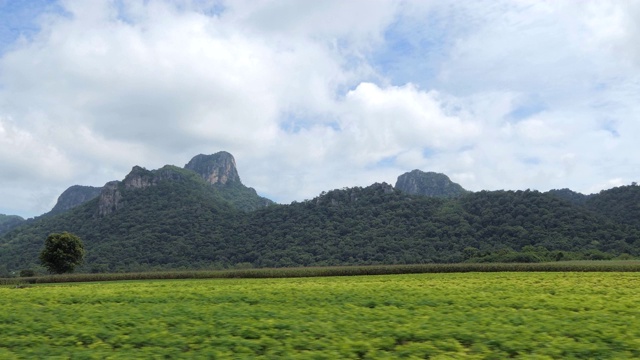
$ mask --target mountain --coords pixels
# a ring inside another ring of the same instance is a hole
[[[635,185],[622,186],[602,191],[595,195],[590,196],[584,203],[585,207],[595,212],[600,213],[621,223],[631,225],[640,228],[640,186]]]
[[[232,155],[223,153],[195,156],[184,168],[168,165],[154,171],[135,166],[123,180],[106,183],[97,197],[58,214],[32,219],[0,236],[0,274],[28,268],[38,269],[37,258],[45,237],[52,232],[70,231],[81,237],[87,250],[86,264],[78,270],[101,272],[172,269],[223,268],[235,266],[269,267],[479,261],[531,261],[573,259],[606,259],[621,255],[640,256],[640,207],[640,187],[621,187],[590,196],[583,204],[563,198],[555,193],[543,193],[535,191],[492,191],[468,192],[439,174],[413,171],[400,177],[396,187],[383,183],[323,192],[314,199],[285,205],[273,204],[242,184]]]
[[[69,210],[73,208],[97,197],[101,193],[101,188],[97,187],[88,186],[74,185],[65,190],[59,197],[56,204],[48,214],[49,215],[55,215]]]
[[[254,189],[243,185],[238,174],[234,157],[230,153],[222,151],[212,155],[205,155],[201,154],[194,157],[183,167],[198,174],[224,199],[243,211],[252,211],[267,206],[274,205],[274,202],[258,195]]]
[[[123,192],[130,190],[143,189],[156,186],[163,182],[183,182],[187,179],[201,185],[206,185],[212,196],[242,211],[250,211],[275,204],[270,200],[259,196],[255,190],[243,185],[238,174],[235,161],[232,155],[227,152],[220,152],[210,155],[198,155],[191,159],[183,169],[168,165],[158,170],[148,170],[135,165],[123,181],[113,181],[108,183],[102,188],[98,197],[98,206],[97,213],[103,217],[127,205],[127,199],[123,197]]]
[[[590,197],[590,195],[587,195],[573,191],[567,188],[562,189],[553,189],[548,191],[547,193],[559,198],[570,202],[574,204],[580,205],[584,205]]]
[[[414,170],[398,177],[395,188],[408,194],[447,198],[458,197],[469,192],[458,184],[453,182],[444,174],[432,172],[424,172],[420,170]]]
[[[10,215],[0,214],[0,234],[2,234],[18,226],[24,222],[26,220],[21,217],[16,215]]]
[[[200,154],[192,158],[184,167],[185,169],[193,171],[198,174],[211,185],[223,185],[237,183],[241,183],[236,166],[235,160],[230,153],[222,151],[211,155],[206,155]]]
[[[225,200],[196,172],[168,165],[158,170],[147,170],[136,166],[123,180],[106,183],[98,197],[58,215],[35,218],[27,225],[9,232],[0,238],[0,263],[11,269],[36,265],[38,254],[47,235],[56,232],[69,231],[81,237],[87,249],[86,269],[93,271],[121,271],[142,268],[153,265],[166,264],[172,267],[188,267],[191,261],[197,262],[199,252],[210,263],[204,242],[215,243],[221,238],[218,234],[243,213]]]

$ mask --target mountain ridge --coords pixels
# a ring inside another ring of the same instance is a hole
[[[186,268],[223,268],[237,265],[263,267],[417,263],[428,262],[491,261],[501,260],[536,261],[540,259],[605,258],[640,255],[640,208],[632,202],[640,198],[640,187],[622,187],[592,195],[582,204],[580,194],[567,191],[488,191],[470,192],[450,181],[446,175],[415,170],[405,174],[415,177],[409,189],[384,183],[326,191],[311,200],[280,205],[258,196],[255,190],[242,184],[231,154],[223,152],[210,155],[196,155],[184,168],[169,165],[151,171],[135,165],[123,180],[106,183],[98,196],[58,214],[30,219],[0,236],[0,273],[37,266],[37,255],[43,240],[51,232],[69,231],[81,236],[88,250],[87,263],[80,271],[137,271]],[[426,188],[419,183],[427,174]],[[520,255],[532,249],[540,253]]]

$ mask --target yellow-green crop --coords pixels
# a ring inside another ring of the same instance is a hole
[[[240,279],[140,281],[31,286],[24,288],[0,288],[0,358],[69,358],[73,359],[130,358],[242,358],[359,359],[426,358],[495,359],[510,358],[543,359],[640,358],[639,273],[463,273],[290,279]]]

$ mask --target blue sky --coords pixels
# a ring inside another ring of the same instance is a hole
[[[151,169],[167,164],[184,165],[196,154],[227,150],[235,156],[243,182],[265,196],[282,203],[314,197],[322,191],[383,181],[394,184],[397,176],[414,169],[442,172],[469,190],[570,188],[587,194],[640,180],[637,161],[640,101],[640,1],[400,1],[207,1],[175,0],[18,1],[0,0],[0,213],[32,217],[50,210],[60,193],[73,184],[98,186],[124,177],[135,164]]]
[[[12,47],[17,40],[21,37],[30,38],[40,30],[38,17],[51,11],[55,12],[62,10],[57,6],[56,1],[46,0],[13,1],[11,0],[0,0],[0,53],[3,53]]]

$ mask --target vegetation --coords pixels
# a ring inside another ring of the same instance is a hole
[[[458,184],[453,182],[445,174],[430,172],[425,172],[418,170],[414,170],[398,177],[395,188],[408,194],[447,198],[458,197],[469,192]]]
[[[22,217],[15,215],[10,215],[0,214],[0,234],[2,234],[16,227],[25,221]]]
[[[631,225],[640,229],[640,186],[636,185],[628,185],[614,188],[600,192],[597,196],[592,196],[585,202],[585,206],[595,212],[599,213],[616,220],[622,223]]]
[[[0,279],[0,284],[4,281],[8,284],[35,284],[81,282],[137,280],[196,279],[262,278],[285,278],[384,275],[440,273],[493,272],[640,272],[640,260],[625,260],[623,261],[570,261],[539,263],[473,263],[439,264],[385,265],[321,267],[279,268],[263,268],[259,269],[238,267],[234,269],[220,270],[198,270],[162,271],[131,273],[83,273],[42,276],[36,276],[32,273],[24,274],[30,278],[16,280],[15,278]]]
[[[66,232],[58,234],[50,234],[45,241],[44,247],[39,256],[41,263],[49,272],[58,274],[73,272],[76,266],[80,265],[83,261],[85,253],[84,246],[80,238],[73,234]],[[21,271],[22,276],[28,273],[25,271]]]
[[[78,358],[307,358],[327,359],[438,358],[496,359],[509,358],[617,359],[639,357],[640,318],[636,300],[640,295],[637,273],[465,273],[326,278],[189,280],[143,281],[42,286],[0,287],[0,333],[0,358],[66,357],[71,353]]]
[[[102,189],[98,187],[74,185],[65,190],[59,197],[57,202],[50,212],[43,215],[44,216],[51,216],[56,214],[60,214],[99,196]]]
[[[634,259],[640,256],[640,188],[634,184],[587,196],[565,189],[542,193],[535,191],[485,191],[470,193],[444,175],[416,170],[399,177],[395,188],[387,184],[375,184],[365,188],[358,187],[324,192],[314,199],[288,205],[275,205],[241,183],[232,154],[222,152],[211,155],[197,155],[184,168],[168,165],[156,170],[147,170],[137,166],[121,181],[111,182],[104,188],[73,186],[63,193],[52,212],[30,220],[0,214],[0,257],[0,276],[15,276],[25,270],[43,273],[38,261],[42,239],[52,233],[73,232],[81,237],[89,250],[85,263],[78,270],[91,273],[177,270],[392,264],[466,263],[533,263],[574,260]]]
[[[97,198],[60,215],[37,219],[0,237],[0,273],[17,272],[23,269],[36,269],[41,239],[53,232],[71,231],[81,237],[89,251],[81,272],[121,272],[178,269],[226,269],[240,265],[251,267],[278,267],[475,262],[539,262],[563,260],[633,258],[640,255],[640,229],[635,219],[640,218],[640,211],[633,208],[633,196],[611,196],[613,190],[592,196],[582,206],[554,195],[531,191],[485,191],[467,194],[455,199],[434,198],[407,194],[384,184],[330,191],[310,200],[289,205],[276,205],[246,213],[227,201],[197,174],[184,169],[166,167],[164,178],[151,187],[132,189],[122,186],[122,203],[118,210],[106,216],[97,214]],[[632,193],[640,188],[631,186],[616,191]]]

